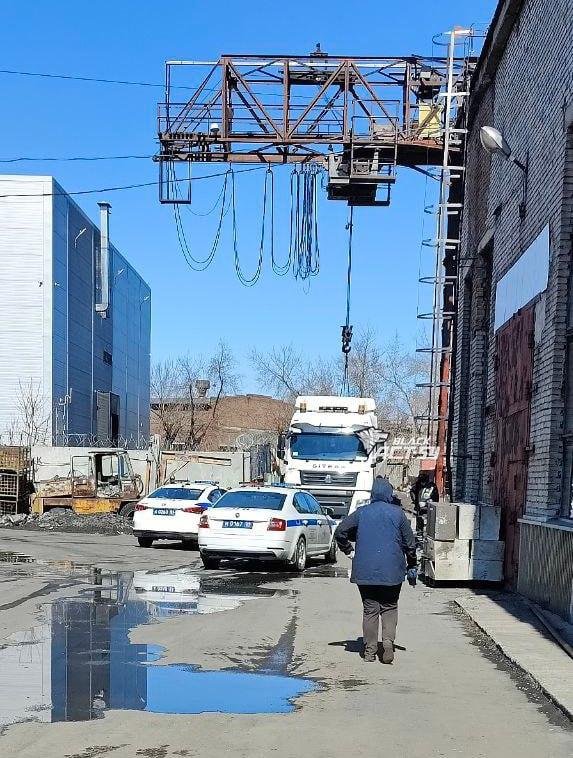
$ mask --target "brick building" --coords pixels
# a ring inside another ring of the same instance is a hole
[[[506,541],[505,572],[507,581],[525,595],[570,619],[573,614],[573,525],[571,505],[573,461],[573,289],[571,285],[573,223],[573,9],[570,0],[500,0],[473,79],[470,99],[464,208],[462,220],[451,410],[451,468],[454,498],[460,501],[502,506],[502,536]],[[527,172],[502,156],[488,154],[480,144],[480,129],[484,124],[499,128]]]
[[[161,420],[161,413],[156,400],[151,402],[151,425],[152,433],[160,435],[161,443],[170,447],[181,448],[189,447],[190,428],[193,424],[201,439],[196,448],[203,450],[213,451],[224,450],[247,450],[252,446],[268,442],[275,443],[279,432],[285,429],[292,415],[292,406],[288,403],[272,397],[254,394],[221,397],[218,402],[211,398],[202,398],[194,399],[194,409],[188,400],[172,400],[173,410],[166,412],[167,426],[172,421],[177,429],[176,438],[170,442],[166,440],[165,427]]]

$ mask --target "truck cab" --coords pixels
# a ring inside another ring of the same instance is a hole
[[[319,396],[301,396],[296,399],[295,410],[287,431],[281,438],[279,446],[279,457],[281,461],[281,478],[285,483],[299,487],[311,493],[336,518],[341,518],[369,501],[372,485],[383,458],[382,454],[386,435],[378,429],[375,401],[370,398]]]

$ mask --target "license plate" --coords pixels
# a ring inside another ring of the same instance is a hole
[[[170,593],[174,593],[176,592],[176,588],[171,586],[153,586],[151,591],[154,592]]]
[[[175,509],[163,508],[155,508],[157,509],[153,509],[153,515],[162,516],[174,516],[176,512],[176,510]]]
[[[237,528],[250,529],[254,526],[252,521],[229,520],[227,521],[223,521],[223,528]]]

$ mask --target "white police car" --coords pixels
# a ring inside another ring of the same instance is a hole
[[[213,482],[197,481],[165,484],[154,491],[138,502],[135,508],[133,523],[133,531],[141,547],[150,547],[155,540],[181,540],[186,548],[196,544],[199,520],[204,511],[219,499],[226,491]]]
[[[336,544],[333,539],[334,522],[323,510],[313,496],[306,492],[281,486],[245,486],[230,490],[224,495],[200,518],[198,540],[201,557],[205,568],[217,568],[221,559],[230,558],[246,558],[279,561],[292,566],[299,571],[304,570],[308,557],[323,556],[330,563],[336,562]]]

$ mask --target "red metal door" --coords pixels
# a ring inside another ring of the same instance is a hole
[[[534,305],[518,311],[496,335],[496,359],[497,363],[496,384],[496,448],[493,496],[495,505],[502,506],[501,538],[506,542],[504,568],[506,583],[511,586],[516,585],[519,554],[519,519],[523,514],[525,504],[527,481],[533,359]]]

